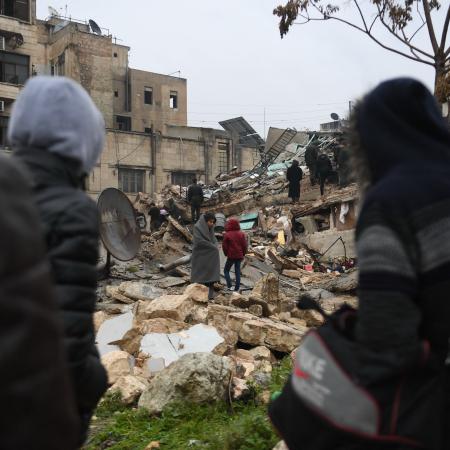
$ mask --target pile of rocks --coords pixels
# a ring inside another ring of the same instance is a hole
[[[260,279],[248,294],[230,293],[219,295],[213,303],[208,302],[208,288],[198,284],[192,284],[186,287],[182,293],[171,294],[149,282],[125,282],[117,286],[107,286],[105,290],[108,296],[123,305],[122,314],[112,315],[100,310],[96,314],[97,344],[109,377],[110,391],[119,391],[125,404],[137,404],[153,413],[159,413],[169,403],[182,399],[200,403],[223,399],[236,399],[244,397],[250,392],[252,385],[256,384],[262,388],[261,401],[268,401],[268,388],[272,367],[279,359],[295,350],[307,330],[322,323],[322,317],[313,311],[300,311],[296,308],[294,300],[285,296],[280,290],[278,276],[269,274]],[[331,311],[343,303],[355,304],[354,298],[347,296],[337,297],[329,291],[317,289],[310,292],[326,310]]]

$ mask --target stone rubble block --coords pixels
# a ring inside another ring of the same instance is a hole
[[[123,351],[114,351],[109,353],[108,353],[101,358],[102,363],[105,368],[107,372],[109,385],[114,385],[120,378],[124,376],[131,375],[132,371],[131,356],[127,353]]]
[[[113,386],[109,390],[109,392],[116,392],[120,393],[122,402],[127,405],[130,405],[136,402],[149,384],[146,380],[132,375],[127,375],[119,378]]]
[[[195,284],[191,284],[185,289],[184,294],[185,295],[189,297],[195,302],[199,303],[208,304],[208,291],[209,291],[208,287],[197,283],[193,283]]]

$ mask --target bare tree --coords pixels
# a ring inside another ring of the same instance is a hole
[[[435,73],[435,95],[440,102],[444,103],[450,101],[450,46],[447,42],[450,20],[450,4],[447,8],[442,31],[439,37],[431,14],[442,7],[439,0],[368,0],[363,4],[362,0],[335,0],[337,4],[328,4],[326,0],[290,0],[283,6],[278,6],[273,13],[280,18],[279,28],[282,37],[288,33],[293,24],[304,24],[314,21],[322,21],[335,20],[363,33],[380,46],[385,49],[417,62],[434,67]],[[427,31],[431,43],[430,48],[421,48],[415,44],[415,38],[421,30]],[[353,6],[359,20],[351,21],[341,15],[341,7],[344,3]],[[386,41],[386,34],[394,37],[397,42],[398,46],[394,46]]]

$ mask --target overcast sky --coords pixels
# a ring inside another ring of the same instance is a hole
[[[38,18],[48,17],[48,5],[64,13],[67,5],[68,15],[79,20],[94,19],[101,27],[109,29],[111,34],[119,39],[118,43],[131,46],[130,61],[131,67],[166,74],[181,70],[181,76],[188,79],[188,125],[220,128],[217,121],[243,115],[262,136],[269,126],[317,129],[319,123],[329,121],[332,111],[344,117],[348,110],[348,101],[356,99],[383,80],[398,76],[412,76],[421,80],[432,89],[434,73],[431,68],[385,51],[361,34],[337,22],[315,23],[294,27],[287,37],[280,39],[277,20],[271,11],[283,0],[129,0],[125,2],[121,0],[38,0]],[[418,35],[417,42],[427,42],[425,30]],[[443,7],[437,18],[438,23],[442,23]]]

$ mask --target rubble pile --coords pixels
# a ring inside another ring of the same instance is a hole
[[[111,277],[102,283],[98,292],[98,302],[95,320],[98,347],[109,376],[110,391],[119,391],[125,404],[135,404],[157,414],[170,402],[185,399],[200,403],[218,400],[246,399],[255,385],[261,387],[261,401],[268,402],[268,386],[273,365],[296,349],[305,333],[323,322],[323,317],[315,311],[297,309],[296,302],[300,293],[308,293],[326,312],[331,313],[344,304],[356,307],[357,272],[353,240],[358,195],[355,184],[342,189],[329,185],[323,198],[306,175],[302,183],[302,202],[291,206],[287,197],[285,171],[288,165],[284,160],[275,162],[263,175],[230,173],[219,176],[212,185],[204,188],[206,198],[202,209],[216,212],[218,219],[216,235],[221,240],[225,219],[235,216],[249,239],[248,253],[243,263],[240,292],[228,292],[223,283],[216,283],[216,299],[208,302],[208,287],[190,283],[190,257],[192,250],[192,228],[185,187],[167,186],[154,200],[140,193],[134,202],[135,210],[145,215],[152,200],[167,213],[157,230],[143,229],[141,250],[135,259],[126,263],[116,262],[111,271]],[[296,146],[289,156],[301,159],[305,147]],[[226,258],[221,251],[222,268]]]

